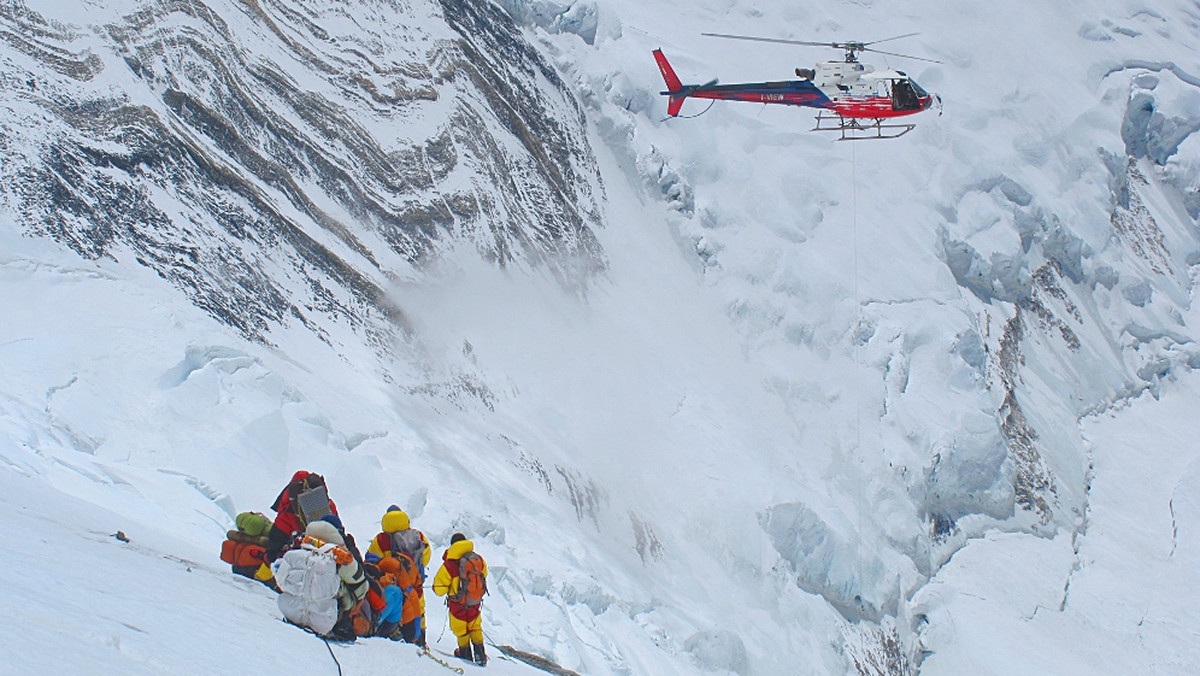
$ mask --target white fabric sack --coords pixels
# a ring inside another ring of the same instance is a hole
[[[319,552],[304,548],[290,550],[274,563],[275,579],[282,593],[278,597],[278,606],[286,619],[295,624],[308,627],[319,634],[326,635],[332,630],[338,618],[339,610],[337,599],[341,584],[336,563],[331,553]]]

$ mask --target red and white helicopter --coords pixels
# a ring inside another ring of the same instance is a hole
[[[845,60],[820,62],[812,69],[795,69],[798,80],[720,85],[715,80],[703,85],[683,85],[660,49],[653,51],[654,56],[668,88],[661,94],[669,96],[668,115],[674,117],[679,115],[684,100],[688,98],[718,99],[812,107],[819,109],[814,131],[837,131],[841,140],[896,138],[913,129],[916,123],[896,120],[934,107],[941,108],[940,97],[927,92],[901,70],[876,70],[873,66],[858,62],[858,52],[870,52],[935,63],[940,61],[873,49],[870,45],[911,36],[915,33],[869,42],[818,42],[710,33],[702,33],[710,37],[812,46],[825,46],[844,50]]]

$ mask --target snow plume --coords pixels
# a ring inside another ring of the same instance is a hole
[[[851,1],[641,3],[352,0],[338,3],[125,0],[46,7],[11,1],[0,8],[0,453],[1,510],[22,545],[1,575],[18,593],[5,609],[38,649],[10,631],[0,641],[21,672],[210,673],[228,666],[213,655],[242,654],[247,669],[277,668],[279,653],[333,669],[437,673],[444,668],[387,640],[329,647],[281,623],[269,590],[231,575],[216,553],[237,512],[266,509],[293,470],[321,471],[351,533],[369,538],[387,504],[401,505],[441,552],[455,531],[472,538],[492,570],[484,622],[488,637],[586,674],[731,674],[1192,673],[1200,664],[1193,634],[1200,492],[1191,420],[1200,393],[1195,282],[1200,253],[1200,52],[1195,3],[1099,2],[1083,18],[1072,7]],[[669,122],[651,49],[662,48],[686,82],[778,80],[839,52],[702,38],[712,31],[814,41],[869,40],[918,32],[886,50],[940,60],[910,63],[891,54],[863,53],[872,64],[901,68],[945,101],[944,116],[921,112],[912,133],[888,143],[838,143],[812,132],[805,110],[721,102]],[[28,570],[83,559],[90,565],[49,585],[28,585]],[[449,649],[444,609],[430,596],[430,638]],[[489,670],[530,673],[497,657]]]

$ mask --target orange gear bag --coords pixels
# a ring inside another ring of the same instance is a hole
[[[457,590],[449,599],[468,607],[480,605],[487,590],[484,559],[473,552],[466,552],[459,558],[459,581]]]
[[[252,567],[256,568],[264,562],[265,549],[255,544],[228,539],[222,543],[221,560],[234,566],[243,567]]]

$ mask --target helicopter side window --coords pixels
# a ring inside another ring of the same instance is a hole
[[[894,80],[892,86],[892,103],[893,109],[898,111],[915,110],[920,108],[919,98],[909,80]]]

